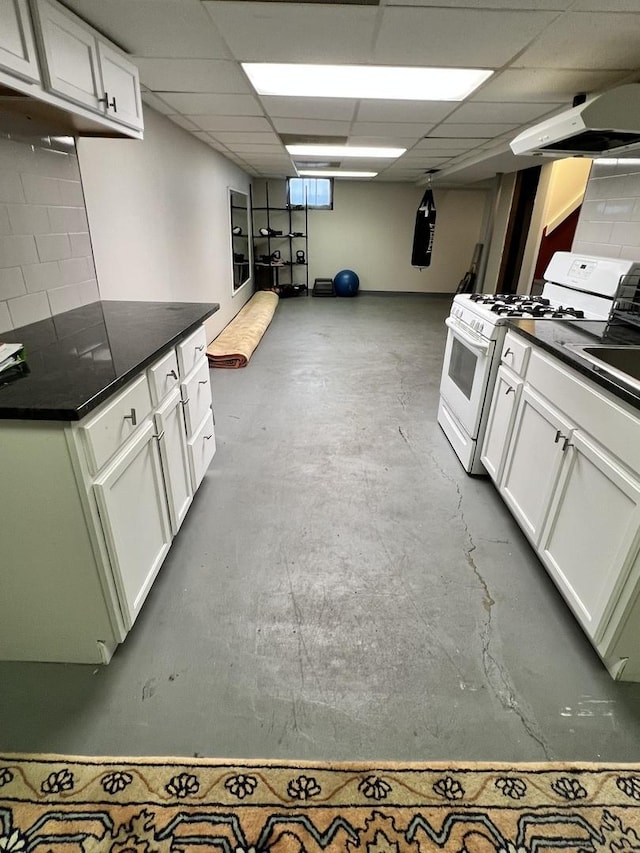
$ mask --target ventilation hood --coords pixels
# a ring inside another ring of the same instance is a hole
[[[605,154],[613,155],[640,146],[640,84],[627,84],[595,96],[581,104],[542,122],[524,131],[511,141],[510,146],[514,154],[530,154],[554,157],[571,156],[595,157]]]

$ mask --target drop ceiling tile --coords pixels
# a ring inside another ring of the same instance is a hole
[[[143,103],[163,114],[167,115],[175,113],[175,109],[153,93],[146,91],[142,91],[141,95]]]
[[[640,41],[640,16],[607,11],[602,14],[567,12],[537,41],[520,55],[515,64],[519,67],[577,68],[586,67],[593,69],[625,69],[632,70],[638,68],[638,52]]]
[[[280,133],[306,135],[333,136],[347,136],[351,124],[350,121],[340,121],[324,120],[324,118],[319,117],[315,119],[272,118],[276,130]]]
[[[226,154],[232,153],[224,145],[213,139],[208,133],[200,131],[192,131],[193,135],[211,146]]]
[[[452,112],[456,104],[448,102],[418,101],[394,101],[370,99],[360,101],[356,118],[357,122],[425,123],[432,124],[443,120]]]
[[[472,122],[482,123],[487,121],[499,123],[507,123],[513,127],[539,118],[556,109],[555,105],[547,103],[474,102],[470,101],[461,105],[450,117],[450,121],[463,123]]]
[[[255,97],[248,95],[189,93],[166,93],[161,97],[178,112],[185,115],[210,113],[214,114],[258,116],[262,116],[262,110]]]
[[[235,57],[241,61],[314,62],[330,63],[370,61],[372,44],[378,11],[376,7],[349,5],[337,5],[260,2],[229,2],[225,0],[205,0],[204,6]]]
[[[465,139],[468,138],[493,138],[513,130],[518,125],[512,124],[492,124],[444,122],[428,133],[430,138],[448,137]]]
[[[283,97],[269,96],[259,96],[259,100],[263,105],[266,113],[273,117],[283,118],[316,119],[321,116],[323,119],[348,121],[352,120],[358,101],[351,99],[318,98]]]
[[[353,146],[398,147],[409,149],[414,145],[420,137],[377,137],[363,137],[349,133],[348,140],[348,144]]]
[[[628,12],[637,13],[639,10],[637,0],[607,0],[606,5],[606,12]],[[575,0],[571,11],[578,12],[603,12],[603,0]]]
[[[273,133],[233,131],[210,131],[211,136],[229,147],[233,149],[236,144],[276,145],[280,145],[278,137]]]
[[[203,114],[205,115],[188,115],[185,117],[196,125],[202,130],[207,131],[257,131],[270,132],[272,129],[266,118],[257,116],[234,116],[212,115]]]
[[[228,49],[209,16],[197,0],[107,0],[65,0],[65,4],[131,54],[138,56],[225,59],[231,58]]]
[[[447,6],[451,8],[459,7],[464,8],[537,11],[543,10],[562,11],[569,8],[574,0],[447,0]],[[444,5],[442,0],[386,0],[386,5],[391,6],[397,5],[404,6],[431,7]],[[635,2],[635,0],[613,0],[613,2]],[[598,0],[601,6],[603,0]]]
[[[252,88],[236,63],[232,61],[200,59],[174,59],[139,57],[133,57],[133,62],[138,66],[141,82],[148,88],[156,92],[188,92],[239,93],[252,94]]]
[[[177,114],[173,114],[168,116],[174,123],[186,130],[190,132],[199,131],[200,129],[198,126],[188,119],[181,115]]]
[[[462,139],[458,137],[451,138],[443,137],[431,137],[427,139],[420,140],[412,150],[411,153],[418,151],[426,151],[431,152],[436,151],[446,151],[455,152],[466,151],[476,147],[488,141],[483,138],[466,138]]]
[[[395,138],[410,139],[419,139],[428,133],[434,125],[430,124],[408,123],[364,122],[357,121],[352,124],[351,131],[351,136],[376,138],[382,140],[387,140]]]
[[[251,143],[235,143],[233,146],[233,150],[239,153],[252,153],[277,154],[281,156],[288,156],[282,145],[266,144],[266,145]]]
[[[490,80],[471,98],[475,101],[506,101],[513,102],[522,101],[542,103],[546,102],[561,105],[570,105],[574,94],[578,92],[595,92],[609,88],[626,76],[619,71],[601,71],[557,69],[540,67],[527,69],[519,68],[506,70]],[[583,62],[588,63],[588,57],[584,57]]]
[[[429,65],[498,68],[510,61],[551,23],[558,13],[547,11],[503,11],[483,9],[429,7],[425,8],[392,7],[385,8],[374,52],[374,61],[392,64],[416,65],[424,63],[427,56]]]

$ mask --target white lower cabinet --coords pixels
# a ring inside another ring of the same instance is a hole
[[[0,519],[0,659],[89,663],[108,663],[118,644],[125,640],[138,615],[215,453],[215,438],[207,359],[197,360],[186,376],[176,348],[168,351],[79,422],[0,420],[0,482],[7,484],[13,500],[5,502]],[[192,350],[194,339],[206,336],[202,326],[185,339]],[[192,402],[183,400],[181,384],[195,391]],[[203,415],[191,430],[196,413]]]
[[[503,476],[499,486],[501,494],[533,544],[537,544],[546,515],[550,498],[557,480],[565,445],[571,433],[571,424],[530,387],[524,387],[522,394],[507,453]]]
[[[540,556],[590,636],[597,642],[606,626],[608,604],[626,580],[634,552],[633,547],[640,528],[640,482],[626,471],[604,449],[576,430],[566,448],[557,489],[553,496],[540,544]]]
[[[493,399],[487,424],[481,459],[487,471],[494,481],[498,482],[502,474],[508,442],[512,430],[515,413],[520,397],[523,383],[508,368],[501,366],[498,371]]]
[[[153,422],[149,420],[138,429],[136,435],[96,479],[93,486],[103,527],[109,558],[124,609],[126,629],[132,626],[169,549],[172,537],[169,521],[161,463]]]
[[[194,490],[191,481],[181,396],[176,388],[154,414],[157,437],[161,458],[169,512],[173,534],[177,534],[191,503]]]
[[[537,347],[527,343],[530,353],[522,362],[523,376],[519,379],[503,364],[499,371],[481,458],[511,511],[614,678],[640,682],[640,413]],[[518,354],[511,335],[511,351]]]

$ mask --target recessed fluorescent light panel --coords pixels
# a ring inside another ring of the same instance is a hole
[[[350,65],[311,65],[291,63],[242,63],[243,69],[259,95],[338,98],[434,101],[458,101],[464,99],[493,74],[491,70],[451,68],[432,68]]]
[[[294,156],[303,156],[341,158],[347,157],[377,159],[396,159],[406,152],[406,148],[389,148],[336,145],[308,144],[293,144],[285,146],[288,152]]]
[[[328,170],[300,170],[299,168],[298,173],[300,176],[313,177],[325,177],[348,178],[372,178],[377,176],[378,172],[356,171]]]

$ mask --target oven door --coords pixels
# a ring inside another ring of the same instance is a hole
[[[460,424],[472,439],[477,438],[484,401],[490,376],[492,359],[495,347],[495,341],[473,336],[453,318],[449,317],[445,321],[448,328],[440,390],[442,397]]]

